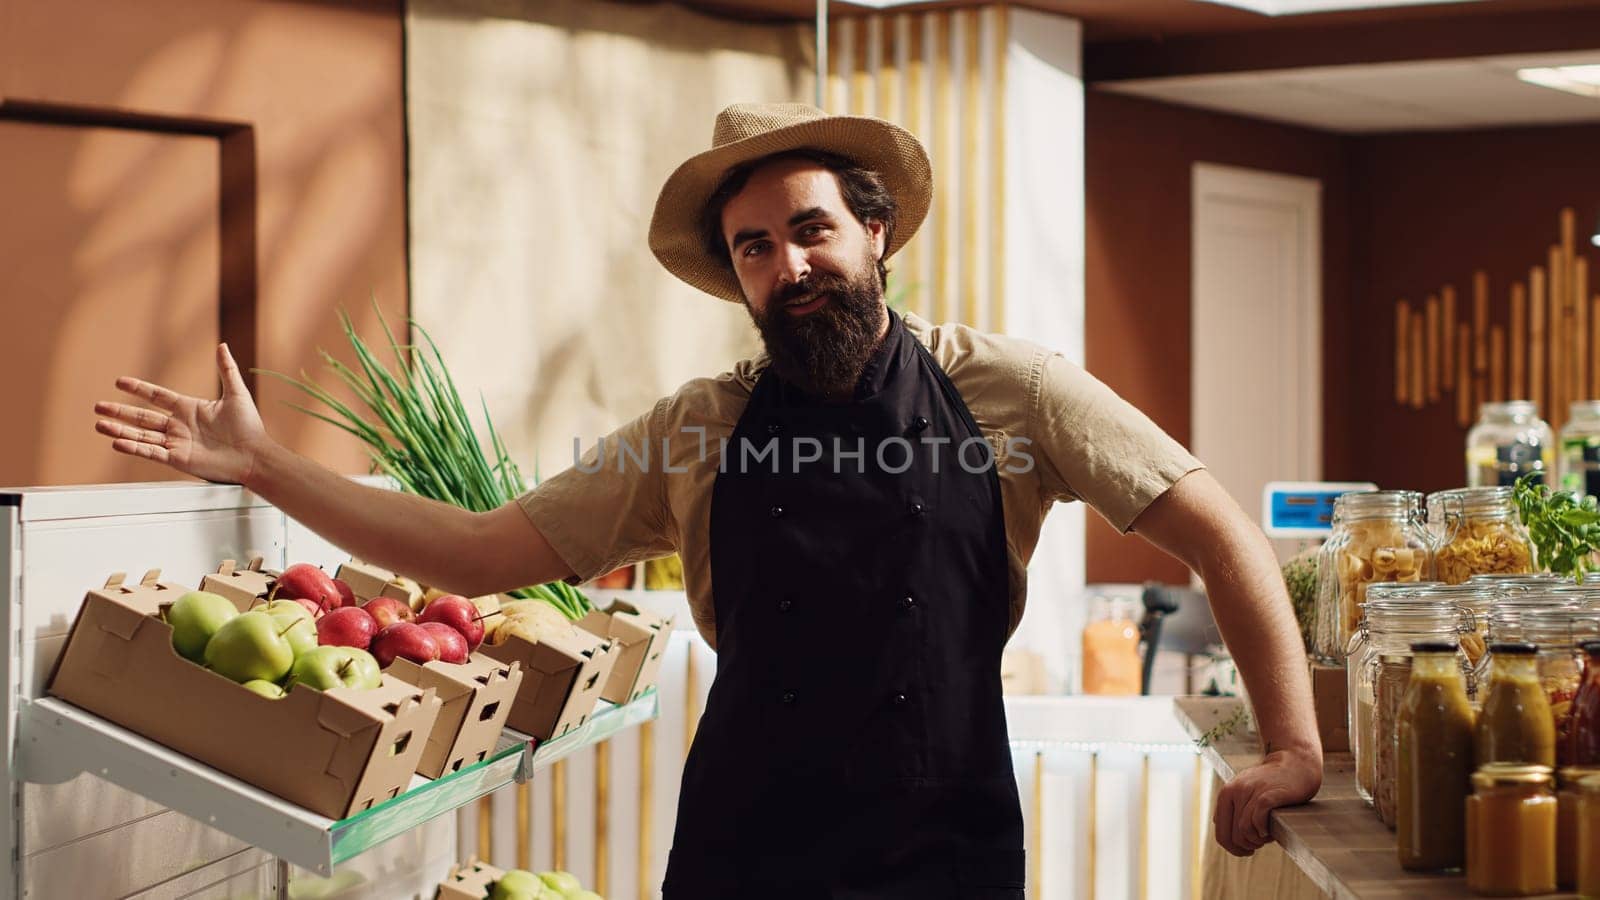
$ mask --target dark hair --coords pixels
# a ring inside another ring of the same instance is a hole
[[[896,202],[885,185],[881,175],[844,156],[814,149],[798,149],[772,154],[731,168],[706,203],[701,218],[701,230],[706,250],[728,271],[733,271],[733,264],[722,226],[722,214],[728,202],[743,189],[754,172],[767,164],[789,160],[806,160],[826,168],[836,176],[844,202],[853,216],[861,222],[876,221],[884,225],[885,253],[893,238],[898,210]],[[887,269],[881,255],[876,262],[881,288],[887,285]]]

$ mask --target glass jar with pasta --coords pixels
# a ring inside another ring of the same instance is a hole
[[[1579,649],[1580,644],[1600,638],[1600,611],[1577,609],[1549,609],[1529,612],[1523,617],[1522,629],[1526,639],[1538,646],[1537,661],[1538,676],[1551,709],[1556,738],[1556,763],[1557,767],[1577,764],[1573,758],[1571,745],[1573,702],[1583,680],[1583,655]]]
[[[1468,621],[1460,637],[1460,649],[1468,664],[1466,673],[1468,697],[1475,695],[1477,668],[1486,656],[1489,637],[1489,621],[1495,606],[1505,595],[1501,589],[1471,582],[1456,585],[1428,584],[1419,589],[1418,596],[1426,599],[1453,603],[1463,610]]]
[[[1422,495],[1412,491],[1381,491],[1343,494],[1335,502],[1332,531],[1319,556],[1317,620],[1314,653],[1325,665],[1343,664],[1350,641],[1361,620],[1369,586],[1384,582],[1415,583],[1432,580],[1433,560],[1431,542],[1423,524]]]
[[[1435,538],[1435,569],[1438,580],[1448,584],[1460,584],[1479,574],[1525,575],[1533,572],[1532,545],[1513,498],[1514,487],[1480,487],[1448,490],[1429,495],[1427,503],[1429,527]]]

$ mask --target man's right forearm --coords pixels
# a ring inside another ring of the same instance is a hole
[[[532,543],[545,544],[529,522],[522,546],[497,546],[504,538],[492,538],[483,515],[411,494],[359,484],[273,442],[255,455],[254,465],[245,480],[245,486],[330,542],[359,559],[444,589],[475,596],[562,577],[558,560],[551,552],[541,561]],[[508,560],[530,560],[533,569],[508,570]]]

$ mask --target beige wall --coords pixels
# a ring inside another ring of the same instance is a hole
[[[810,31],[799,26],[760,26],[706,17],[669,5],[642,6],[568,0],[418,0],[407,7],[407,76],[414,315],[438,342],[464,394],[482,391],[524,473],[551,474],[571,465],[573,436],[588,444],[693,376],[715,374],[756,349],[756,335],[743,308],[699,293],[669,275],[651,255],[645,240],[656,194],[667,175],[687,157],[708,147],[715,112],[735,101],[811,100]]]

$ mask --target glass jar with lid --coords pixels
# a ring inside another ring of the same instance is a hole
[[[1579,809],[1577,834],[1578,862],[1576,875],[1577,889],[1582,897],[1600,897],[1600,776],[1587,776],[1578,781]]]
[[[1478,421],[1468,433],[1466,448],[1467,484],[1471,487],[1496,486],[1513,486],[1520,476],[1536,471],[1548,484],[1549,472],[1554,468],[1555,442],[1551,427],[1539,417],[1536,405],[1529,400],[1510,401],[1485,403],[1480,406]]]
[[[1142,658],[1139,651],[1138,601],[1135,597],[1096,595],[1093,599],[1089,620],[1082,632],[1082,693],[1093,695],[1138,696],[1142,688]]]
[[[1557,802],[1552,789],[1552,769],[1546,765],[1494,764],[1481,767],[1472,775],[1474,793],[1466,802],[1468,888],[1474,893],[1495,896],[1529,896],[1554,892],[1556,883],[1556,840]]]
[[[1435,562],[1437,579],[1447,584],[1461,584],[1476,575],[1489,574],[1525,575],[1533,572],[1532,544],[1514,501],[1514,487],[1463,488],[1433,493],[1427,499],[1428,525],[1435,538]]]
[[[1559,472],[1561,490],[1583,495],[1600,496],[1600,400],[1573,401],[1569,408],[1569,417],[1560,434]]]
[[[1314,656],[1327,665],[1341,665],[1351,638],[1361,620],[1369,586],[1384,582],[1416,583],[1433,579],[1432,544],[1425,527],[1421,493],[1410,491],[1381,491],[1343,494],[1335,500],[1331,533],[1318,556],[1318,596]]]
[[[1518,591],[1510,591],[1492,605],[1488,625],[1488,640],[1491,650],[1477,663],[1476,672],[1479,685],[1485,683],[1492,660],[1492,647],[1497,643],[1516,643],[1531,642],[1524,627],[1524,619],[1530,613],[1547,610],[1575,610],[1580,608],[1579,598],[1563,590],[1531,587]]]
[[[1489,624],[1495,605],[1507,595],[1502,589],[1473,581],[1452,585],[1439,583],[1420,586],[1415,595],[1424,599],[1454,603],[1470,614],[1471,630],[1460,635],[1460,649],[1468,664],[1466,673],[1468,697],[1475,696],[1477,668],[1484,660],[1489,639]]]
[[[1457,642],[1460,635],[1471,630],[1471,615],[1453,603],[1420,599],[1417,586],[1374,585],[1364,618],[1349,646],[1346,663],[1352,758],[1357,772],[1357,791],[1364,801],[1375,806],[1384,820],[1392,824],[1395,806],[1395,745],[1400,704],[1410,675],[1410,644],[1442,641]]]
[[[1555,763],[1555,740],[1553,716],[1538,675],[1536,646],[1526,643],[1497,643],[1490,645],[1492,662],[1480,713],[1476,722],[1474,743],[1475,759],[1479,766],[1499,762],[1539,764],[1553,767]]]
[[[1471,775],[1473,771],[1473,719],[1454,643],[1413,643],[1412,673],[1402,702],[1397,743],[1398,771],[1396,824],[1398,861],[1403,868],[1414,871],[1432,871],[1462,867],[1465,857],[1464,801],[1471,792]]]
[[[1573,757],[1571,747],[1573,703],[1583,682],[1584,657],[1578,646],[1585,642],[1600,639],[1600,611],[1567,608],[1532,610],[1522,616],[1521,629],[1524,638],[1537,646],[1537,667],[1539,679],[1550,707],[1555,732],[1556,766],[1565,766],[1579,763]]]
[[[1557,880],[1559,889],[1569,891],[1576,887],[1580,845],[1578,841],[1579,817],[1581,802],[1580,783],[1582,779],[1600,775],[1600,766],[1571,765],[1557,769],[1558,818],[1557,835]]]

